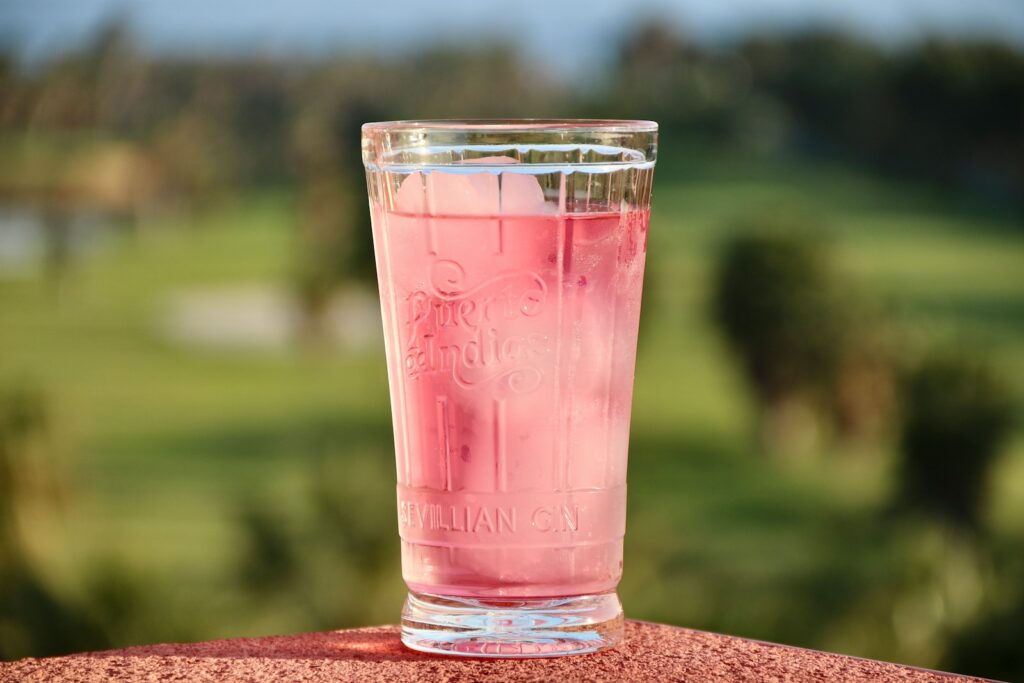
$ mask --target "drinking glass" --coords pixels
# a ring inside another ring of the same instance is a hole
[[[616,590],[622,570],[628,436],[657,128],[654,122],[607,120],[489,120],[481,121],[403,121],[363,125],[362,153],[367,175],[387,360],[397,466],[397,506],[404,578],[410,591],[402,615],[402,641],[412,649],[468,656],[529,657],[589,652],[614,645],[622,639],[623,616]]]

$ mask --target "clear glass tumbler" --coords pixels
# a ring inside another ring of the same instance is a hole
[[[417,650],[474,656],[530,657],[589,652],[615,645],[622,637],[623,617],[616,591],[622,569],[628,436],[657,128],[654,122],[601,120],[506,120],[498,121],[409,121],[365,124],[362,130],[386,347],[398,474],[397,503],[404,578],[410,591],[402,616],[402,642]]]

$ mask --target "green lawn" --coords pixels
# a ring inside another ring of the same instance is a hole
[[[67,490],[61,515],[35,515],[26,523],[40,567],[52,583],[70,596],[85,592],[87,578],[114,564],[139,583],[146,613],[135,617],[123,640],[241,635],[394,620],[402,595],[393,522],[390,434],[383,349],[351,354],[321,349],[290,353],[196,351],[166,342],[157,323],[168,296],[183,288],[287,280],[292,260],[292,203],[287,193],[267,192],[200,215],[187,227],[163,218],[73,268],[58,293],[41,280],[0,280],[0,382],[23,378],[42,386],[50,398],[55,446]],[[893,568],[917,542],[915,530],[883,516],[891,490],[890,454],[841,453],[793,462],[774,462],[752,447],[752,410],[741,379],[707,320],[708,279],[715,253],[737,215],[784,205],[801,206],[827,224],[841,265],[858,287],[888,309],[909,337],[953,340],[994,359],[1024,406],[1024,235],[1005,219],[973,212],[923,188],[879,180],[838,167],[740,158],[686,149],[659,170],[651,232],[651,287],[637,372],[630,468],[630,507],[622,597],[631,616],[935,666],[940,654],[921,640],[890,638]],[[310,570],[292,570],[285,589],[255,596],[239,585],[246,563],[240,519],[254,507],[278,519]],[[1024,441],[1019,430],[1001,463],[989,509],[993,553],[1018,546],[1024,537]],[[323,482],[336,482],[344,503],[328,515],[318,501]],[[372,534],[387,536],[373,565],[361,558]],[[344,543],[329,535],[337,519]]]

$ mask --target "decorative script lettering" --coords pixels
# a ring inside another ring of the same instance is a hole
[[[438,260],[431,266],[428,287],[411,293],[406,299],[406,322],[408,333],[403,359],[406,375],[413,378],[432,373],[449,373],[456,384],[464,388],[471,388],[489,382],[504,382],[513,392],[526,393],[538,388],[543,374],[531,363],[551,352],[549,335],[515,323],[541,315],[547,299],[547,285],[538,274],[526,271],[499,272],[472,287],[467,286],[464,268],[452,260]]]

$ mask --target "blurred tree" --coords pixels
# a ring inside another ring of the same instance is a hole
[[[239,575],[243,586],[255,594],[267,593],[284,589],[298,574],[299,566],[296,550],[279,517],[264,506],[251,501],[242,505],[239,516],[239,523],[244,541],[242,557],[239,562]]]
[[[1024,119],[1024,54],[1006,45],[932,40],[894,53],[863,40],[838,34],[818,32],[786,37],[754,37],[742,43],[738,50],[752,68],[754,91],[779,101],[792,113],[799,135],[797,140],[805,150],[838,154],[870,163],[885,170],[937,180],[948,187],[964,188],[979,196],[1019,206],[1024,199],[1024,136],[1019,135],[1020,121]]]
[[[339,452],[333,446],[327,456],[319,457],[311,473],[303,506],[289,518],[273,507],[248,503],[242,507],[240,531],[243,542],[236,566],[242,584],[258,609],[265,609],[276,600],[302,607],[303,628],[319,629],[358,625],[367,618],[385,618],[395,606],[394,600],[377,600],[380,595],[399,596],[403,587],[396,573],[398,566],[397,547],[392,538],[391,520],[386,516],[365,514],[386,497],[389,462],[380,451]]]
[[[0,132],[8,132],[16,127],[23,115],[22,110],[26,97],[25,86],[15,67],[15,61],[13,56],[0,47]]]
[[[835,615],[829,628],[831,635],[826,648],[837,649],[840,643],[873,653],[878,658],[911,662],[928,667],[940,667],[954,636],[975,624],[993,606],[995,596],[1001,592],[989,549],[980,537],[937,520],[918,517],[895,519],[880,514],[873,521],[874,533],[882,533],[887,547],[880,549],[855,592],[856,598],[847,604],[843,613]],[[950,670],[980,674],[984,668],[954,668]]]
[[[319,337],[334,293],[350,274],[355,234],[359,226],[350,221],[354,205],[359,199],[335,172],[306,176],[299,191],[297,255],[295,269],[296,286],[304,317],[307,336],[313,338]]]
[[[60,512],[65,488],[53,459],[51,419],[44,394],[28,382],[0,385],[0,659],[56,655],[76,651],[103,649],[117,643],[137,642],[139,630],[159,638],[180,639],[191,635],[180,618],[160,612],[150,601],[152,597],[140,577],[117,560],[105,559],[94,565],[80,563],[78,588],[54,587],[38,569],[26,538],[26,520],[38,521],[40,514]]]
[[[665,23],[653,21],[640,25],[621,42],[616,68],[594,105],[621,115],[659,119],[667,136],[682,133],[768,151],[781,143],[792,145],[800,152],[854,159],[893,173],[908,174],[967,191],[996,205],[1020,206],[1024,200],[1024,136],[1019,135],[1020,121],[1024,119],[1024,52],[997,43],[931,40],[895,52],[855,36],[820,30],[790,35],[754,35],[729,48],[694,43]]]
[[[293,144],[299,179],[297,289],[306,315],[308,331],[316,337],[333,294],[345,281],[358,281],[369,284],[376,283],[371,228],[360,146],[360,128],[362,124],[380,117],[379,109],[370,103],[336,93],[313,99],[311,105],[300,114],[293,136]]]
[[[70,217],[67,209],[62,202],[52,201],[43,206],[43,219],[42,223],[45,247],[45,271],[48,282],[55,290],[59,290],[71,260],[70,229]]]
[[[373,101],[388,103],[392,112],[407,118],[486,118],[555,116],[564,102],[576,94],[553,82],[543,70],[531,67],[512,46],[492,43],[477,46],[439,47],[431,49],[395,65],[400,86],[386,98],[380,98],[380,85],[371,91],[379,96]]]
[[[733,227],[734,238],[725,248],[714,282],[713,316],[740,360],[759,407],[761,420],[759,432],[764,444],[773,448],[798,449],[812,445],[827,428],[846,440],[879,436],[886,430],[895,400],[895,363],[885,327],[835,271],[833,261],[813,220],[802,214],[782,212],[743,219]]]
[[[887,167],[936,179],[951,187],[961,185],[987,195],[1020,203],[1024,200],[1024,136],[1020,132],[1024,114],[1024,54],[1004,45],[929,41],[918,49],[905,54],[893,64],[879,100],[886,105],[885,115],[863,123],[859,137],[876,160]]]
[[[726,247],[715,278],[713,314],[725,337],[738,356],[761,409],[761,437],[768,446],[794,446],[813,437],[819,426],[816,412],[824,403],[824,384],[838,365],[837,351],[842,333],[843,299],[835,281],[829,257],[821,242],[811,236],[811,223],[804,217],[779,215],[743,220],[736,228],[737,236]]]
[[[626,37],[620,48],[616,67],[597,106],[621,116],[657,119],[663,130],[671,134],[680,132],[699,133],[703,139],[730,140],[735,136],[739,118],[746,115],[744,106],[750,87],[749,66],[735,54],[725,50],[709,50],[694,43],[662,22],[650,22],[642,25]]]
[[[1005,385],[990,367],[970,356],[947,353],[936,355],[925,360],[908,375],[903,386],[903,413],[900,438],[901,454],[901,482],[899,506],[934,514],[952,523],[972,529],[978,528],[989,472],[1011,425],[1012,403]]]
[[[95,649],[109,645],[105,636],[83,610],[52,591],[37,573],[25,548],[20,527],[20,517],[27,506],[53,504],[56,495],[52,470],[47,466],[45,445],[48,428],[47,413],[42,395],[32,387],[23,385],[0,390],[0,588],[0,659],[52,655],[74,650]]]
[[[827,395],[829,418],[837,436],[849,442],[871,442],[890,435],[893,424],[893,417],[898,401],[899,354],[893,343],[893,336],[886,321],[875,311],[861,304],[855,294],[846,291],[844,309],[836,313],[841,323],[841,333],[835,341],[835,363],[830,374],[823,379]]]
[[[953,638],[949,650],[941,666],[947,671],[969,671],[977,675],[999,680],[1024,680],[1024,650],[1021,646],[1021,635],[1024,631],[1024,599],[1018,599],[1015,604],[1005,605],[987,614],[976,623]],[[1021,577],[1017,576],[1018,586]]]
[[[553,82],[506,45],[442,47],[399,58],[340,57],[322,62],[211,58],[155,58],[139,50],[126,24],[119,19],[107,23],[92,41],[33,72],[23,72],[10,59],[1,59],[0,119],[9,130],[88,133],[146,143],[178,185],[197,193],[269,182],[287,182],[293,177],[287,161],[292,129],[304,112],[337,110],[358,102],[372,102],[387,118],[594,114],[658,118],[667,135],[682,133],[770,150],[782,144],[795,144],[800,150],[858,159],[891,171],[914,174],[1016,205],[1024,200],[1024,138],[1017,132],[1024,113],[1024,53],[996,43],[929,41],[896,52],[850,36],[820,31],[784,36],[755,35],[733,46],[698,44],[661,21],[645,22],[623,39],[613,68],[586,93]]]
[[[853,37],[833,32],[816,32],[785,37],[755,36],[744,41],[737,50],[751,68],[754,89],[781,102],[791,111],[798,132],[797,144],[814,151],[832,150],[845,141],[852,141],[855,131],[851,127],[858,119],[866,117],[876,118],[877,97],[873,97],[885,75],[886,56],[878,47]]]

